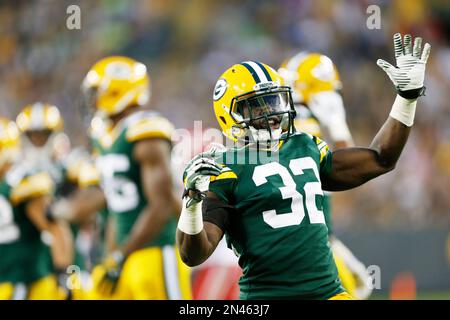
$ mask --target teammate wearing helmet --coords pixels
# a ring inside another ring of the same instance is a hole
[[[337,69],[331,59],[324,55],[318,53],[300,52],[284,62],[278,71],[284,78],[293,91],[293,101],[297,114],[294,123],[297,130],[322,138],[324,129],[334,145],[334,149],[349,147],[353,147],[353,141],[346,122],[344,105],[340,92],[342,86]],[[330,195],[325,192],[323,202],[323,211],[330,238],[330,242],[336,264],[343,287],[352,295],[360,299],[367,299],[371,292],[370,278],[367,274],[364,266],[345,246],[341,241],[334,236],[331,214]]]
[[[0,300],[9,299],[60,299],[64,298],[63,292],[58,288],[57,280],[53,273],[53,268],[50,262],[50,254],[48,246],[43,242],[42,235],[46,234],[55,240],[61,240],[61,234],[59,228],[46,218],[46,211],[51,198],[54,186],[53,181],[46,172],[32,172],[17,161],[20,153],[19,142],[19,132],[14,122],[1,118],[0,123],[0,255],[1,259],[0,268]],[[65,247],[59,242],[51,248],[55,255],[62,256],[66,255]]]
[[[25,164],[29,167],[49,172],[56,184],[62,183],[63,177],[60,163],[60,159],[67,155],[70,149],[70,142],[68,138],[62,131],[64,123],[59,110],[56,106],[46,103],[37,102],[24,107],[17,117],[16,122],[18,127],[22,133],[22,148],[26,153],[24,160]]]
[[[191,160],[184,172],[185,190],[182,210],[178,224],[177,241],[183,261],[191,266],[199,265],[210,256],[225,233],[229,245],[238,255],[243,274],[240,280],[240,298],[245,299],[349,299],[353,298],[342,288],[330,248],[323,210],[323,190],[340,191],[356,187],[394,168],[408,137],[414,118],[417,99],[424,91],[425,65],[431,50],[428,43],[421,49],[421,38],[416,38],[413,47],[410,35],[395,34],[394,41],[397,68],[382,60],[377,60],[378,65],[388,74],[398,93],[388,118],[368,148],[345,148],[331,152],[326,143],[317,137],[304,133],[296,133],[293,124],[295,113],[290,87],[284,86],[284,80],[275,70],[260,62],[248,61],[233,66],[224,72],[216,84],[213,97],[215,114],[224,134],[238,143],[239,147],[220,154],[214,150],[200,155]]]
[[[16,119],[16,123],[22,134],[21,137],[23,158],[22,165],[26,167],[33,172],[45,172],[49,174],[52,179],[55,186],[52,201],[57,200],[67,192],[67,188],[69,177],[65,176],[66,171],[64,167],[63,160],[70,154],[70,141],[66,134],[62,131],[64,124],[62,117],[58,108],[54,105],[47,103],[37,102],[25,106]],[[54,220],[53,222],[59,229],[60,239],[51,242],[51,246],[65,245],[64,255],[57,254],[52,254],[52,261],[49,262],[54,268],[61,286],[66,292],[69,292],[66,281],[67,273],[66,274],[67,267],[74,263],[81,264],[79,259],[74,260],[74,255],[73,241],[76,234],[72,232],[70,225],[61,219],[55,219],[49,214],[47,218]]]
[[[98,114],[111,124],[103,135],[94,141],[94,148],[97,154],[97,167],[101,170],[103,188],[106,198],[109,213],[114,222],[117,249],[111,254],[93,271],[94,289],[99,298],[136,299],[190,299],[189,270],[181,261],[174,245],[176,222],[175,215],[179,208],[179,202],[173,191],[170,167],[171,136],[174,129],[171,123],[158,113],[144,109],[150,97],[150,82],[145,65],[127,57],[114,56],[102,59],[91,68],[84,79],[82,86],[88,101],[96,109]]]

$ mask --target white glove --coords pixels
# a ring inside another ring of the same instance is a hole
[[[319,122],[323,126],[327,129],[330,136],[333,141],[351,141],[352,139],[349,129],[346,122],[346,118],[343,100],[340,94],[334,91],[326,91],[311,95],[308,107]]]
[[[209,186],[210,176],[216,176],[220,174],[223,168],[216,162],[214,158],[218,150],[216,146],[214,146],[208,151],[200,154],[193,158],[187,165],[183,175],[184,186],[186,191],[192,190],[197,191],[201,193],[207,191]]]
[[[207,190],[208,191],[210,180],[210,176],[218,176],[222,172],[222,168],[214,159],[217,148],[212,148],[209,152],[202,153],[195,157],[188,163],[183,176],[184,180],[185,190],[183,197],[182,211],[178,223],[178,229],[187,234],[192,235],[198,234],[202,231],[203,227],[202,211],[201,204]],[[193,190],[195,193],[191,199],[188,194],[189,190]]]
[[[397,67],[392,66],[392,65],[384,60],[380,59],[377,60],[377,65],[385,71],[395,86],[397,91],[400,96],[406,99],[415,99],[424,94],[425,89],[424,84],[425,69],[426,63],[430,54],[431,47],[429,43],[426,43],[422,52],[422,38],[416,37],[414,41],[414,46],[412,49],[411,35],[405,35],[403,41],[400,33],[396,33],[393,38],[396,62]]]
[[[50,207],[50,211],[52,216],[57,219],[62,219],[68,221],[72,219],[74,214],[72,206],[69,200],[65,199],[66,198],[62,198],[54,202]]]

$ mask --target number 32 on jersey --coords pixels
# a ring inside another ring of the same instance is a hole
[[[289,164],[289,169],[277,162],[272,162],[255,167],[253,175],[253,180],[256,186],[260,186],[268,182],[267,177],[275,175],[280,176],[284,186],[279,188],[283,199],[292,199],[291,210],[289,213],[277,214],[276,210],[267,210],[262,212],[264,221],[273,228],[279,228],[301,224],[305,216],[305,212],[303,204],[304,198],[302,194],[297,191],[295,182],[293,176],[302,175],[304,169],[312,169],[318,181],[308,182],[304,185],[305,199],[305,204],[310,221],[313,224],[325,223],[324,213],[316,207],[316,195],[323,195],[318,168],[316,163],[310,156],[291,160]]]

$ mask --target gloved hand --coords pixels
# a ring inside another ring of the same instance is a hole
[[[126,258],[121,251],[116,251],[104,259],[101,265],[105,272],[101,278],[97,286],[99,293],[105,296],[110,296],[115,292],[123,267]]]
[[[194,195],[187,204],[188,207],[195,203],[202,201],[209,186],[210,176],[218,176],[222,171],[222,167],[215,161],[214,157],[216,153],[216,149],[214,148],[206,152],[202,153],[193,158],[187,165],[184,171],[183,176],[185,191],[183,197],[187,196],[189,190],[194,191]]]
[[[422,52],[422,38],[418,37],[414,38],[414,46],[412,47],[411,35],[408,34],[404,36],[403,41],[399,32],[394,35],[394,46],[396,62],[396,67],[381,59],[377,59],[377,65],[385,71],[393,83],[399,95],[406,99],[417,99],[419,96],[424,95],[425,90],[424,83],[425,71],[426,63],[430,54],[431,47],[429,43],[426,43]]]

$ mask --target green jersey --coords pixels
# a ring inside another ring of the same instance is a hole
[[[97,157],[96,164],[101,173],[101,184],[107,200],[108,210],[116,226],[116,240],[118,245],[122,245],[126,240],[142,211],[148,204],[143,188],[141,178],[140,166],[133,156],[133,150],[136,143],[141,140],[154,138],[170,140],[174,128],[169,121],[156,113],[148,111],[139,111],[123,119],[111,130],[92,142]],[[175,240],[176,221],[174,216],[165,226],[159,235],[147,245],[154,246],[173,245]]]
[[[309,109],[303,106],[296,106],[297,116],[294,122],[295,127],[297,131],[307,133],[320,138],[323,136],[320,124]],[[333,234],[333,225],[331,217],[331,198],[330,193],[325,193],[323,203],[323,211],[325,218],[326,223],[328,228],[329,234]]]
[[[28,218],[26,214],[26,205],[28,201],[34,197],[52,193],[53,185],[52,179],[48,175],[44,173],[29,175],[24,178],[22,168],[13,168],[7,175],[6,179],[0,182],[0,283],[22,283],[29,284],[53,272],[51,263],[49,247],[42,241],[41,233]]]
[[[292,135],[277,151],[272,153],[272,159],[265,159],[251,148],[233,149],[225,152],[220,160],[224,166],[224,172],[217,177],[212,177],[209,189],[227,204],[236,208],[230,213],[228,226],[225,231],[227,242],[239,257],[239,263],[244,272],[240,280],[241,299],[326,299],[342,291],[337,271],[330,248],[323,210],[323,192],[321,187],[320,176],[329,172],[331,168],[331,154],[326,143],[315,137],[304,133]]]

